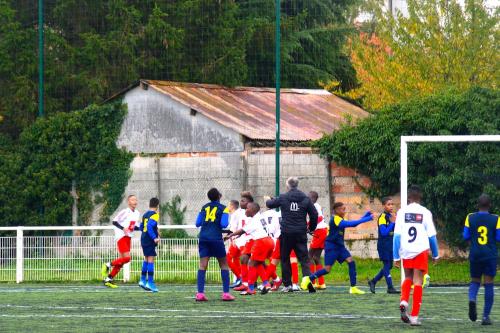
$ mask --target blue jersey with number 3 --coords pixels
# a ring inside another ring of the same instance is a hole
[[[228,226],[229,222],[229,213],[228,208],[217,201],[213,201],[204,205],[199,213],[197,218],[196,225],[201,228],[199,235],[199,239],[208,241],[215,240],[222,240],[222,230]]]
[[[471,244],[469,256],[470,260],[484,260],[497,258],[498,254],[496,244],[500,228],[500,220],[499,216],[485,212],[476,212],[468,215],[465,221],[465,228],[468,228]]]

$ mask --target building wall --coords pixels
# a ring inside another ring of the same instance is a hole
[[[125,93],[124,101],[128,108],[128,113],[124,121],[117,145],[135,153],[155,153],[206,152],[243,152],[243,141],[239,133],[229,129],[209,119],[202,114],[196,112],[165,95],[158,92],[152,88],[145,90],[139,86]]]

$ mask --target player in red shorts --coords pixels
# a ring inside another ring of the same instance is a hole
[[[398,211],[396,219],[396,225],[394,230],[393,247],[393,258],[395,262],[395,266],[398,267],[400,258],[402,258],[404,271],[405,275],[405,279],[402,285],[400,306],[401,320],[414,326],[420,326],[421,324],[418,318],[420,308],[422,300],[422,285],[424,272],[428,271],[428,252],[430,247],[433,259],[436,263],[439,257],[436,235],[436,230],[433,223],[432,214],[428,209],[420,205],[422,194],[419,187],[412,185],[408,190],[408,196],[409,204]],[[412,284],[414,284],[412,310],[409,317],[407,311]]]
[[[321,259],[321,255],[323,251],[325,246],[325,242],[328,232],[328,225],[325,223],[322,208],[317,202],[318,198],[318,193],[314,191],[310,191],[308,195],[315,207],[318,213],[318,223],[313,235],[309,250],[309,255],[311,263],[310,265],[311,273],[321,270],[323,267]],[[315,289],[322,290],[326,289],[326,286],[324,276],[320,276],[314,285]]]
[[[235,244],[239,247],[240,251],[241,275],[241,285],[233,289],[236,291],[243,291],[247,290],[248,286],[248,270],[249,268],[248,263],[250,258],[253,241],[248,235],[244,234],[235,240]],[[240,206],[239,212],[240,216],[237,230],[243,229],[249,219],[245,214],[248,204],[254,201],[253,197],[249,191],[245,191],[241,193]]]
[[[256,293],[255,288],[255,282],[257,281],[257,277],[260,276],[263,284],[262,294],[266,294],[270,289],[270,286],[265,266],[265,260],[271,257],[274,247],[274,241],[268,234],[267,227],[267,222],[259,212],[261,207],[256,203],[252,202],[248,204],[246,211],[246,216],[252,219],[241,229],[236,231],[227,237],[233,237],[245,234],[245,233],[249,234],[253,241],[250,253],[248,283],[248,288],[240,293],[243,295],[253,295]]]
[[[230,269],[235,277],[235,281],[230,286],[230,288],[234,288],[241,285],[241,268],[240,257],[241,253],[240,248],[236,245],[235,241],[231,240],[227,253],[227,261]],[[231,200],[228,206],[229,211],[230,215],[230,219],[229,230],[239,230],[238,226],[240,218],[240,214],[239,203],[237,200]]]
[[[282,285],[282,281],[276,272],[276,268],[280,261],[280,244],[279,239],[281,232],[280,221],[281,223],[281,212],[274,209],[268,209],[262,213],[263,217],[267,223],[266,228],[270,237],[273,238],[274,244],[274,249],[269,260],[269,264],[266,270],[268,277],[273,280],[271,291],[276,291]],[[264,201],[272,199],[268,196],[264,197]]]
[[[127,199],[128,207],[119,212],[117,216],[113,220],[113,224],[115,227],[115,239],[117,242],[117,246],[119,254],[119,257],[111,262],[103,264],[102,271],[105,286],[112,288],[117,288],[117,285],[113,282],[114,278],[119,272],[123,266],[131,260],[130,252],[131,246],[131,240],[134,230],[139,230],[138,224],[141,218],[141,215],[137,209],[137,198],[133,195],[129,195]]]

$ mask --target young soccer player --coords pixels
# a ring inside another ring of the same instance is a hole
[[[117,286],[114,282],[114,278],[119,272],[123,266],[131,260],[130,252],[131,246],[131,238],[133,235],[134,230],[140,230],[136,224],[140,219],[141,215],[137,209],[137,199],[135,195],[129,195],[127,199],[128,207],[119,212],[117,216],[113,220],[113,224],[115,227],[115,239],[117,242],[117,248],[120,256],[111,262],[103,264],[101,272],[104,280],[104,285],[111,288],[117,288]]]
[[[349,294],[362,294],[366,293],[356,287],[356,269],[355,262],[350,253],[345,246],[344,239],[345,233],[345,229],[358,226],[360,224],[371,221],[373,218],[372,213],[368,211],[358,220],[348,221],[343,219],[346,215],[346,206],[341,202],[336,202],[333,207],[333,211],[334,215],[331,218],[329,226],[330,230],[325,242],[325,267],[309,276],[303,277],[301,284],[301,288],[305,290],[309,289],[310,293],[314,291],[314,287],[312,283],[319,277],[329,273],[336,260],[340,265],[345,261],[347,261],[349,268],[350,285]]]
[[[251,251],[250,250],[251,256],[249,262],[248,289],[241,292],[241,295],[253,295],[257,292],[254,290],[258,275],[260,276],[263,284],[262,294],[266,294],[270,289],[270,286],[265,266],[264,265],[266,259],[270,258],[274,248],[274,240],[269,236],[267,228],[267,222],[259,212],[260,211],[260,207],[255,201],[247,204],[246,214],[251,220],[241,229],[232,233],[227,237],[234,237],[248,233],[253,240]]]
[[[229,269],[227,262],[224,242],[222,236],[222,229],[227,228],[229,224],[229,209],[220,203],[222,195],[215,187],[208,191],[207,195],[210,202],[203,206],[197,217],[196,226],[201,228],[199,235],[199,249],[200,261],[197,280],[198,291],[195,298],[199,302],[208,300],[204,293],[206,273],[210,257],[214,257],[218,260],[221,271],[221,275],[223,287],[222,301],[233,301],[234,297],[229,292],[229,284],[230,282]]]
[[[274,209],[268,209],[262,213],[263,217],[267,223],[267,229],[269,236],[273,239],[274,243],[274,248],[270,258],[269,259],[270,262],[266,270],[268,277],[274,280],[270,291],[277,291],[283,282],[276,272],[277,266],[280,261],[280,243],[279,238],[281,233],[281,229],[280,225],[282,217],[281,216],[281,212]],[[263,198],[265,202],[271,199],[268,195]]]
[[[241,278],[242,282],[240,286],[234,288],[235,291],[246,291],[248,288],[248,279],[249,267],[248,265],[251,254],[252,244],[253,246],[253,239],[245,234],[235,240],[236,245],[240,247]],[[248,191],[241,192],[240,207],[240,217],[238,226],[238,230],[243,228],[250,219],[246,214],[247,204],[254,202],[252,194]]]
[[[235,277],[235,281],[230,286],[230,288],[234,288],[241,285],[241,269],[240,256],[241,252],[239,248],[234,241],[231,241],[228,249],[227,258],[228,264],[230,269]],[[239,217],[239,200],[231,200],[228,206],[229,210],[230,218],[229,230],[233,230],[234,231],[238,229]]]
[[[400,292],[394,289],[390,271],[393,266],[393,253],[392,249],[393,245],[393,239],[395,224],[394,204],[392,198],[388,197],[382,198],[382,203],[384,207],[384,212],[378,217],[378,234],[377,249],[380,261],[383,263],[383,267],[373,279],[368,281],[369,288],[372,293],[375,293],[375,287],[377,282],[384,276],[387,286],[387,293],[392,294],[397,294]]]
[[[328,227],[324,219],[322,208],[317,201],[319,196],[317,192],[311,191],[308,195],[315,207],[318,213],[318,219],[317,226],[313,234],[313,237],[310,245],[309,252],[309,256],[311,261],[310,268],[312,273],[319,271],[323,268],[321,260],[321,255],[323,251],[325,245],[325,241],[328,233]],[[314,287],[319,290],[323,290],[327,288],[325,283],[324,276],[320,276],[317,280]]]
[[[482,325],[490,325],[492,324],[489,316],[494,302],[494,278],[496,274],[498,253],[497,251],[496,242],[500,242],[500,219],[498,215],[490,214],[491,202],[490,197],[483,193],[478,200],[478,212],[470,214],[466,217],[463,233],[463,237],[466,241],[470,241],[470,251],[469,255],[471,282],[469,289],[469,317],[471,321],[477,321],[477,311],[476,300],[482,277],[485,293],[484,298],[485,302],[483,312]]]
[[[157,255],[156,248],[160,240],[158,227],[159,219],[159,198],[150,198],[149,209],[143,216],[140,228],[142,230],[141,239],[141,246],[143,250],[144,258],[139,286],[144,289],[153,292],[159,292],[154,282],[154,260]]]
[[[413,185],[408,188],[408,198],[409,204],[398,211],[396,219],[393,242],[393,258],[397,267],[399,267],[400,256],[403,260],[403,266],[405,275],[405,279],[402,285],[400,306],[401,320],[414,326],[418,326],[422,324],[418,319],[419,312],[422,300],[422,285],[424,272],[428,270],[428,257],[429,245],[432,252],[432,256],[435,264],[439,257],[435,226],[434,226],[431,212],[420,204],[422,197],[422,192],[418,186]],[[412,284],[414,285],[411,316],[408,316],[407,310]]]

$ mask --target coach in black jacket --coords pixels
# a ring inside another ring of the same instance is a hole
[[[271,199],[266,202],[267,208],[280,208],[282,217],[281,224],[280,246],[282,270],[282,277],[284,285],[284,292],[292,291],[290,252],[294,250],[301,265],[303,277],[311,274],[310,270],[307,245],[307,231],[311,232],[316,229],[318,214],[314,205],[307,195],[298,189],[298,178],[294,177],[290,177],[287,181],[287,186],[288,192],[280,195],[276,198]],[[306,216],[309,215],[309,227],[308,229]]]

